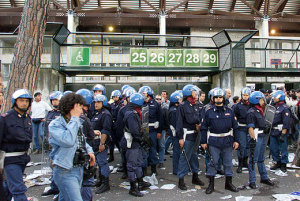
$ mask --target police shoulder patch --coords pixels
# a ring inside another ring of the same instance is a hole
[[[0,116],[5,117],[8,115],[8,114],[9,113],[5,113]]]

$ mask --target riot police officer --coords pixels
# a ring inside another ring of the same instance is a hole
[[[168,118],[170,126],[170,128],[168,132],[169,137],[172,139],[173,149],[173,155],[172,159],[173,165],[173,174],[176,175],[177,175],[178,171],[178,169],[180,154],[179,139],[177,135],[176,134],[176,128],[177,114],[177,110],[180,103],[182,102],[183,96],[182,92],[176,91],[172,93],[170,97],[170,102]]]
[[[94,94],[94,98],[97,95],[106,95],[106,90],[105,86],[104,86],[101,84],[97,84],[95,85],[94,85],[92,90]],[[93,101],[90,106],[88,113],[88,118],[91,119],[93,118],[95,111],[95,102]]]
[[[99,194],[104,192],[110,190],[109,181],[109,175],[110,171],[107,160],[107,147],[108,149],[112,128],[112,116],[110,112],[105,108],[108,105],[106,96],[102,95],[97,95],[94,97],[95,107],[95,114],[91,121],[97,139],[94,141],[94,145],[93,147],[94,151],[96,154],[96,160],[99,167],[99,178],[101,182],[99,187],[96,192],[96,194]]]
[[[205,184],[198,178],[199,166],[197,154],[194,150],[195,143],[197,135],[197,131],[200,129],[199,110],[198,106],[194,103],[197,95],[197,90],[194,85],[186,85],[182,90],[184,101],[178,106],[177,113],[176,129],[176,133],[179,139],[179,144],[182,151],[179,160],[178,172],[177,175],[179,179],[178,187],[182,190],[188,190],[184,182],[184,176],[188,174],[189,171],[192,171],[193,175],[192,179],[192,183],[194,184],[203,186]],[[191,167],[191,170],[188,168]]]
[[[260,174],[261,178],[261,182],[268,185],[273,186],[274,184],[268,177],[264,162],[265,158],[264,154],[265,152],[267,140],[265,135],[269,132],[266,129],[266,125],[264,115],[263,107],[265,103],[265,97],[263,93],[259,91],[255,91],[250,94],[249,100],[251,107],[247,113],[247,124],[249,136],[248,142],[250,147],[249,164],[248,168],[249,170],[249,187],[253,189],[257,189],[256,182],[255,163],[257,163],[258,170]]]
[[[153,99],[154,95],[154,91],[148,86],[144,86],[139,89],[139,93],[140,93],[145,96],[145,101],[142,107],[149,107],[149,135],[154,145],[150,148],[149,153],[148,161],[150,166],[151,166],[151,170],[152,174],[157,174],[156,167],[156,166],[159,162],[159,160],[157,156],[157,148],[156,150],[157,144],[157,139],[160,139],[161,137],[162,128],[163,120],[161,106]]]
[[[237,151],[238,160],[239,164],[237,169],[236,171],[237,173],[241,173],[243,167],[248,168],[249,147],[248,145],[247,147],[248,135],[248,131],[246,118],[248,109],[250,108],[249,97],[251,93],[251,89],[247,87],[243,87],[241,91],[241,101],[234,105],[233,108],[234,113],[237,118],[238,123],[239,147]]]
[[[119,148],[116,137],[116,128],[115,123],[117,119],[117,115],[120,108],[120,106],[119,104],[122,97],[121,94],[122,93],[118,90],[113,90],[111,94],[111,100],[112,98],[114,102],[110,104],[111,108],[111,112],[113,120],[112,140],[112,141],[109,148],[110,150],[110,155],[108,161],[109,163],[113,161],[114,161],[114,147],[115,145]]]
[[[45,138],[44,136],[44,141],[46,140],[48,141],[49,135],[49,128],[48,128],[51,121],[59,117],[60,115],[60,113],[58,109],[59,102],[63,95],[63,93],[59,91],[53,91],[50,95],[49,97],[51,105],[53,106],[53,110],[48,112],[45,122],[44,132]],[[49,191],[43,192],[41,196],[44,196],[55,195],[59,193],[59,190],[53,179],[53,177],[51,177],[51,182]],[[45,143],[43,141],[43,143],[44,145]]]
[[[136,93],[136,91],[134,88],[130,87],[129,87],[125,89],[123,95],[125,99],[124,98],[122,106],[120,109],[117,116],[117,120],[115,124],[116,128],[116,136],[117,142],[120,146],[121,152],[120,151],[121,155],[122,167],[121,172],[123,172],[122,176],[121,177],[122,179],[126,179],[127,177],[126,158],[126,146],[121,146],[121,141],[124,137],[124,116],[127,109],[130,95],[134,94],[132,93]]]
[[[218,88],[213,90],[212,96],[213,98],[213,104],[210,109],[207,110],[201,124],[201,145],[204,149],[208,149],[207,152],[211,154],[211,159],[208,165],[207,173],[206,174],[209,179],[209,185],[206,190],[206,194],[211,194],[214,190],[214,177],[217,172],[215,164],[219,162],[220,154],[222,153],[223,164],[226,178],[225,185],[225,189],[234,192],[238,192],[238,190],[232,183],[232,178],[233,174],[232,167],[232,148],[237,149],[239,145],[238,140],[237,131],[238,125],[234,115],[233,111],[225,105],[225,94],[224,90]]]
[[[282,172],[287,172],[286,165],[289,161],[288,160],[288,131],[290,127],[291,117],[290,111],[289,107],[285,104],[285,93],[281,90],[279,90],[273,93],[272,92],[272,97],[275,104],[276,111],[272,127],[270,139],[270,150],[273,160],[277,163],[269,169],[274,170],[278,168],[280,168]]]
[[[129,194],[138,197],[144,196],[139,192],[151,186],[151,184],[143,181],[143,173],[142,169],[143,161],[143,154],[141,145],[142,141],[141,124],[141,107],[144,102],[144,96],[138,93],[135,93],[130,96],[129,101],[128,107],[125,114],[124,118],[125,130],[125,134],[127,148],[126,153],[127,166],[128,178],[130,182],[130,189]],[[136,179],[138,182],[138,189],[136,186]]]
[[[32,97],[29,91],[25,89],[19,89],[14,92],[12,96],[12,109],[5,113],[0,116],[0,150],[6,151],[5,158],[2,158],[4,161],[4,171],[6,180],[3,185],[7,196],[7,200],[11,200],[12,198],[16,201],[27,201],[27,198],[25,194],[27,190],[23,180],[23,174],[27,163],[31,160],[27,152],[29,150],[32,139],[32,132],[31,119],[27,112],[30,106],[32,101]]]

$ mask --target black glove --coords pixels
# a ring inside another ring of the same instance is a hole
[[[253,150],[255,149],[256,145],[256,140],[251,138],[250,141],[250,149]]]
[[[271,133],[270,132],[271,128],[269,125],[266,125],[264,129],[264,133],[267,134]]]
[[[285,141],[285,134],[281,133],[280,137],[280,141],[283,142]]]

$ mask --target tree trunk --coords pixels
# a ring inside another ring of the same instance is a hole
[[[47,19],[48,10],[49,6],[49,0],[26,0],[23,10],[21,21],[19,26],[19,30],[17,40],[15,46],[15,50],[13,60],[11,66],[10,76],[5,96],[4,103],[3,107],[1,109],[1,113],[8,111],[11,107],[11,96],[16,89],[23,88],[28,89],[32,94],[36,87],[36,83],[38,75],[41,62],[41,56],[43,48],[43,42]]]
[[[298,139],[297,145],[297,149],[295,153],[295,157],[292,164],[296,165],[296,166],[300,167],[300,136]]]

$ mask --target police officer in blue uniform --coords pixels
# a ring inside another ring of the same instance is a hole
[[[115,123],[117,119],[117,115],[120,108],[120,106],[119,104],[122,97],[121,95],[121,91],[117,90],[113,90],[111,94],[111,100],[112,98],[114,102],[110,104],[111,108],[111,112],[113,119],[113,124],[112,137],[112,141],[109,148],[110,150],[110,155],[108,161],[109,163],[113,161],[114,161],[114,150],[115,144],[119,149],[119,146],[117,142],[116,135],[116,128]]]
[[[180,154],[179,138],[178,137],[176,134],[176,128],[177,114],[177,110],[180,103],[182,102],[183,96],[182,92],[176,91],[170,95],[170,102],[168,118],[169,123],[170,127],[169,132],[168,130],[168,135],[171,137],[173,146],[173,155],[172,159],[173,163],[173,174],[176,175],[177,175],[179,162]]]
[[[107,151],[109,144],[111,134],[112,130],[112,116],[110,112],[105,108],[108,105],[106,96],[102,95],[97,95],[94,97],[95,107],[95,112],[94,116],[91,121],[97,139],[95,139],[93,148],[95,153],[96,153],[96,159],[99,169],[99,175],[101,183],[100,187],[97,189],[96,194],[99,194],[104,192],[110,190],[109,181],[109,176],[110,170],[108,165],[107,156]]]
[[[151,184],[143,181],[143,173],[142,168],[143,162],[142,140],[141,125],[141,107],[144,102],[144,96],[138,93],[135,93],[130,96],[129,101],[128,107],[125,114],[124,118],[125,130],[126,145],[127,147],[126,152],[127,168],[128,178],[130,182],[130,187],[129,194],[137,197],[141,197],[143,196],[140,191],[145,189],[151,186]],[[136,186],[136,179],[138,182],[138,189]]]
[[[106,95],[106,90],[105,86],[104,86],[101,84],[96,84],[93,88],[92,90],[94,94],[94,98],[97,95]],[[95,111],[95,102],[93,101],[90,106],[88,113],[88,118],[91,119],[94,117]]]
[[[234,115],[233,111],[225,105],[225,91],[219,88],[218,89],[214,89],[212,94],[213,100],[213,104],[211,108],[207,110],[201,124],[201,146],[205,149],[209,149],[212,159],[213,163],[210,161],[208,165],[208,169],[206,174],[209,179],[209,185],[206,190],[206,194],[211,194],[214,190],[214,177],[217,172],[215,165],[219,160],[221,152],[222,154],[223,164],[226,178],[225,189],[229,190],[233,192],[238,192],[238,190],[232,183],[232,178],[233,174],[232,167],[232,148],[237,149],[239,145],[238,140],[237,131],[238,125]]]
[[[51,121],[59,117],[60,115],[60,113],[58,109],[59,102],[61,98],[63,95],[63,93],[59,91],[53,91],[49,96],[50,102],[53,107],[53,110],[49,111],[46,117],[44,131],[45,136],[44,140],[47,140],[48,142],[49,136],[49,128],[48,128]],[[55,195],[59,193],[59,190],[53,179],[53,177],[51,177],[51,182],[49,191],[43,192],[41,196],[44,196]],[[43,144],[45,144],[44,142]]]
[[[32,97],[29,91],[25,89],[19,89],[14,92],[12,96],[12,109],[5,113],[0,116],[0,150],[4,151],[6,152],[4,160],[4,171],[5,176],[6,180],[3,185],[7,196],[7,200],[11,200],[12,198],[16,201],[27,201],[27,198],[25,194],[27,190],[23,180],[23,174],[27,163],[31,160],[27,152],[29,150],[32,139],[32,132],[31,119],[27,112],[30,106],[32,101]]]
[[[134,94],[132,93],[136,93],[136,92],[135,88],[129,87],[125,89],[123,95],[125,99],[123,100],[123,104],[119,106],[122,106],[118,112],[117,119],[116,124],[115,122],[116,130],[116,135],[117,143],[120,145],[122,166],[124,168],[120,170],[123,172],[123,173],[121,177],[122,179],[126,179],[127,177],[126,158],[126,146],[121,146],[121,140],[125,141],[124,136],[124,116],[127,109],[130,95]]]
[[[182,151],[179,160],[178,172],[177,175],[179,179],[178,187],[182,190],[188,190],[184,182],[184,176],[189,173],[189,166],[193,174],[192,181],[193,185],[194,184],[203,186],[205,184],[198,178],[199,166],[197,153],[193,151],[194,149],[196,139],[197,135],[197,132],[200,128],[199,109],[197,105],[196,106],[195,101],[197,94],[197,90],[194,85],[186,85],[182,90],[184,101],[178,106],[177,113],[176,130],[176,134],[179,139],[179,144]]]
[[[282,90],[278,90],[272,94],[272,97],[275,104],[276,110],[276,111],[272,127],[270,139],[270,151],[273,159],[276,163],[269,169],[274,170],[278,168],[280,168],[282,172],[287,172],[286,165],[289,161],[288,160],[288,131],[290,127],[291,120],[291,116],[289,107],[285,104],[285,94]]]
[[[251,93],[251,89],[247,87],[243,87],[241,91],[241,101],[236,104],[232,108],[237,119],[238,123],[239,147],[237,151],[237,154],[239,163],[238,167],[236,171],[238,173],[242,173],[242,169],[243,167],[248,168],[249,147],[247,142],[249,137],[246,118],[248,109],[250,108],[249,97]]]
[[[157,144],[157,139],[160,139],[163,125],[163,117],[161,107],[153,98],[154,96],[154,91],[148,86],[144,86],[139,89],[139,94],[140,92],[143,96],[144,94],[145,101],[143,105],[143,107],[149,106],[149,135],[154,145],[150,148],[149,153],[148,162],[151,167],[151,172],[155,174],[157,174],[156,166],[159,162],[157,154],[157,148],[156,150]]]
[[[249,142],[250,149],[254,149],[253,154],[250,153],[249,160],[249,167],[248,165],[249,173],[249,187],[253,189],[257,189],[256,182],[255,163],[257,163],[258,170],[260,174],[261,179],[261,183],[263,183],[268,185],[273,186],[274,184],[268,177],[264,162],[265,158],[264,154],[265,152],[267,142],[266,135],[269,131],[266,129],[266,125],[264,115],[263,107],[265,103],[265,98],[264,94],[259,91],[255,91],[250,94],[249,100],[251,107],[247,113],[247,124],[249,135],[248,144]]]

